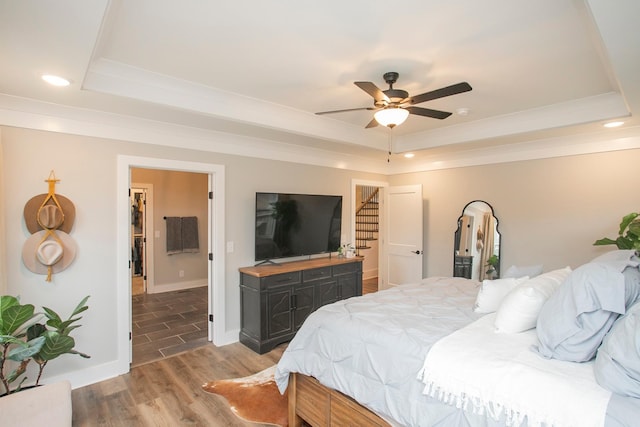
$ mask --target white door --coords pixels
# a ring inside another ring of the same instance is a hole
[[[386,207],[387,228],[384,261],[386,265],[386,273],[381,288],[387,288],[401,284],[419,282],[422,278],[423,252],[423,210],[422,185],[410,185],[408,186],[388,187]]]

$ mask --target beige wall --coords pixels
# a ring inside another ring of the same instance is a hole
[[[214,153],[9,127],[0,127],[4,188],[3,211],[5,226],[7,292],[39,306],[50,306],[62,314],[69,313],[85,295],[90,295],[89,309],[84,315],[81,328],[75,331],[77,349],[93,356],[88,360],[68,355],[47,366],[46,377],[73,373],[93,382],[109,376],[110,367],[117,359],[116,317],[118,313],[117,301],[118,291],[128,287],[128,283],[117,283],[116,210],[118,197],[128,198],[127,194],[116,194],[117,180],[117,160],[119,155],[135,156],[224,165],[226,180],[226,215],[225,240],[234,242],[235,252],[226,254],[226,281],[225,298],[227,330],[239,329],[239,267],[254,264],[253,244],[255,191],[299,192],[343,195],[343,206],[351,206],[351,179],[379,181],[385,180],[381,175]],[[69,198],[76,206],[76,219],[70,234],[78,246],[76,259],[68,269],[54,276],[51,283],[44,282],[44,276],[34,275],[24,267],[21,258],[21,247],[29,235],[22,217],[24,205],[32,196],[48,191],[45,180],[53,168],[60,181],[56,191]],[[344,241],[350,241],[349,209],[343,209]]]
[[[131,172],[131,182],[138,184],[151,184],[153,191],[152,206],[147,206],[147,210],[153,212],[153,230],[148,230],[147,242],[153,238],[153,253],[146,256],[153,257],[153,262],[148,265],[153,267],[154,292],[168,288],[173,290],[207,284],[208,256],[207,246],[208,212],[208,178],[207,174],[135,168]],[[200,252],[168,255],[166,251],[166,222],[163,218],[171,216],[179,217],[194,216],[198,217],[198,228]],[[183,271],[183,277],[180,277],[179,271]]]
[[[460,214],[466,203],[477,199],[486,201],[492,205],[499,222],[499,230],[502,234],[502,271],[514,264],[518,265],[543,264],[546,270],[568,266],[575,267],[614,247],[595,247],[591,245],[597,238],[616,236],[619,223],[623,215],[640,210],[640,205],[635,186],[640,155],[640,150],[622,151],[500,164],[398,175],[389,178],[391,185],[422,184],[424,203],[424,230],[425,252],[423,271],[425,276],[452,275],[454,234]]]
[[[87,360],[67,355],[47,367],[46,376],[69,374],[85,375],[88,382],[109,376],[109,367],[117,358],[116,315],[118,289],[129,286],[116,281],[116,203],[128,194],[116,194],[118,155],[146,157],[225,165],[226,217],[225,240],[234,242],[234,252],[226,254],[226,285],[227,329],[239,329],[238,267],[253,264],[254,196],[256,191],[300,192],[343,195],[343,206],[351,206],[351,180],[387,181],[387,176],[213,153],[8,127],[0,127],[0,146],[4,185],[0,217],[4,216],[5,262],[8,293],[18,295],[37,306],[50,306],[63,314],[70,312],[84,295],[91,295],[88,311],[75,335],[78,349],[93,356]],[[621,215],[639,208],[634,186],[640,149],[616,152],[392,176],[388,180],[394,185],[422,183],[425,208],[425,275],[451,275],[454,233],[458,216],[466,203],[477,198],[493,204],[503,237],[503,270],[510,264],[544,263],[546,269],[570,265],[574,267],[605,250],[590,246],[596,238],[615,235]],[[21,262],[21,247],[29,235],[22,217],[24,205],[30,198],[47,190],[45,180],[53,168],[60,181],[56,189],[76,205],[76,221],[70,234],[78,246],[77,256],[70,268],[54,276],[51,283],[27,270]],[[343,209],[344,241],[351,241],[349,209]]]
[[[4,193],[5,189],[4,180],[4,168],[0,168],[0,173],[0,294],[5,295],[7,291],[6,259],[6,248],[5,225],[5,200]],[[2,129],[0,126],[0,165],[2,165],[4,161],[3,157],[2,136]]]

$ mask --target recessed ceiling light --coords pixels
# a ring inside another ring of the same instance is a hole
[[[412,158],[416,155],[413,153],[405,153],[404,156],[406,158]]]
[[[62,87],[70,85],[70,81],[61,77],[58,76],[45,74],[46,75],[42,75],[42,79],[48,83],[52,85]]]
[[[467,116],[469,113],[469,108],[463,107],[464,108],[460,108],[456,109],[456,113],[461,116]]]
[[[609,128],[619,127],[620,126],[624,124],[624,122],[620,121],[615,121],[613,122],[609,122],[604,124],[603,126]]]

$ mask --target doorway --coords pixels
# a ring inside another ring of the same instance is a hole
[[[120,155],[117,161],[117,187],[119,194],[127,195],[127,198],[117,198],[117,280],[118,285],[117,300],[118,315],[117,322],[118,345],[117,350],[117,371],[124,374],[130,370],[131,356],[131,274],[129,266],[131,255],[131,213],[129,193],[132,168],[143,168],[203,173],[207,174],[208,190],[210,197],[209,210],[206,221],[207,234],[206,239],[202,244],[209,256],[207,279],[208,285],[207,301],[209,314],[215,313],[216,321],[212,322],[212,316],[208,320],[208,340],[217,345],[223,345],[237,341],[237,331],[226,331],[225,282],[225,250],[224,235],[225,213],[224,205],[225,195],[224,165]]]
[[[210,202],[208,198],[208,174],[148,168],[131,168],[131,229],[132,249],[131,268],[132,300],[132,367],[208,344],[208,254],[206,246],[202,243],[207,241],[207,219]]]
[[[356,246],[357,254],[364,257],[363,264],[363,293],[371,293],[384,288],[381,271],[384,242],[382,238],[384,229],[384,200],[387,183],[374,181],[358,180],[352,180],[352,189],[351,230],[353,230],[352,244]]]

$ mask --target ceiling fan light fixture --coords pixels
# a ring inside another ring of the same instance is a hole
[[[388,108],[377,111],[374,115],[375,120],[380,124],[387,127],[392,128],[403,123],[407,118],[409,114],[409,111],[403,108]]]

